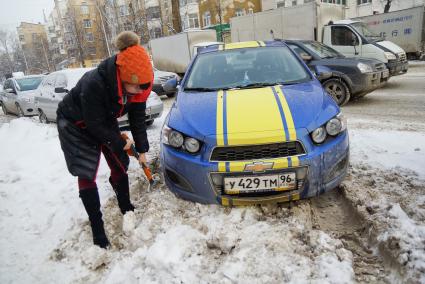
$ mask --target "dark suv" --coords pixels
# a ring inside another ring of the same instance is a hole
[[[389,79],[389,72],[384,63],[374,59],[360,58],[348,58],[330,47],[319,42],[307,40],[285,40],[285,43],[301,57],[312,70],[319,65],[328,67],[332,72],[332,76],[321,81],[324,88],[334,99],[341,106],[348,102],[350,99],[362,97],[383,85]]]

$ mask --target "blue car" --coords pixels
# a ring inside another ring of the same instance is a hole
[[[331,76],[325,71],[316,69],[315,76],[296,54],[282,41],[259,42],[255,41],[212,46],[202,49],[191,63],[179,87],[177,98],[166,119],[161,133],[161,163],[167,187],[178,197],[201,203],[215,203],[228,206],[286,202],[316,196],[338,186],[346,176],[349,158],[349,140],[345,120],[337,104],[324,90],[316,77]]]

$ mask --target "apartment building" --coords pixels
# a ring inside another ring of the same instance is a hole
[[[45,28],[45,26],[40,23],[34,24],[36,23],[21,22],[19,27],[17,27],[17,31],[20,45],[21,45],[24,57],[25,57],[27,73],[37,73],[35,74],[51,71],[52,67],[50,64],[50,60],[49,47],[47,35]]]

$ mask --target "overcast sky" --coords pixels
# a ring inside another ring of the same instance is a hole
[[[23,21],[28,22],[38,23],[39,22],[43,23],[43,8],[45,11],[47,17],[54,7],[54,0],[0,0],[0,28],[2,29],[7,28],[5,29],[16,31],[16,27],[20,25],[18,24]]]

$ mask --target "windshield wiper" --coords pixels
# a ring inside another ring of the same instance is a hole
[[[242,89],[257,88],[261,87],[274,86],[280,84],[279,82],[275,82],[271,83],[261,82],[263,83],[252,83],[244,85],[243,85],[232,86],[225,89]]]
[[[184,91],[192,91],[205,92],[209,92],[218,91],[218,89],[212,88],[197,87],[195,88],[184,88]]]

